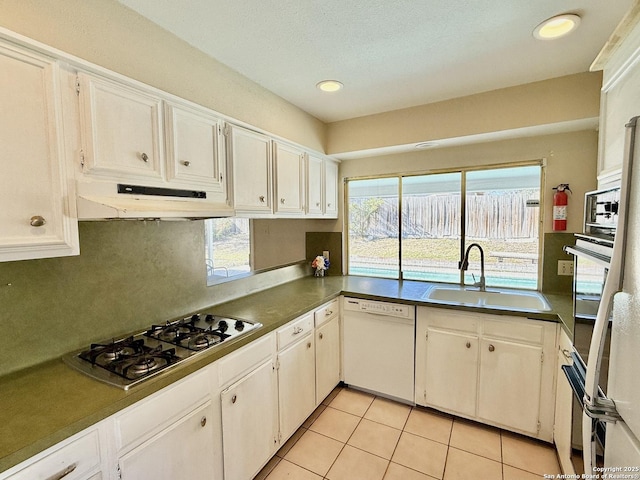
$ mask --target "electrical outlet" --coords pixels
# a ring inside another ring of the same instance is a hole
[[[574,262],[569,260],[559,260],[558,263],[558,275],[563,276],[572,276],[574,272]]]
[[[323,251],[323,254],[322,255],[325,259],[329,260],[329,251]]]

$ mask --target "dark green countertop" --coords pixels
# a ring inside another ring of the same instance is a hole
[[[553,312],[521,312],[499,311],[468,307],[437,305],[425,302],[422,297],[431,284],[413,281],[399,281],[366,277],[310,277],[297,280],[212,307],[217,314],[237,317],[260,322],[265,326],[233,342],[226,343],[213,351],[204,353],[127,391],[104,384],[75,371],[57,359],[0,378],[0,473],[72,435],[98,422],[216,360],[278,327],[342,294],[377,300],[385,300],[416,305],[426,305],[522,316],[549,321],[559,321],[570,335],[573,327],[570,296],[546,295],[553,308]]]

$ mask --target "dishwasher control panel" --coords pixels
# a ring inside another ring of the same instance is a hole
[[[344,305],[346,310],[357,311],[368,313],[399,317],[402,318],[411,318],[413,315],[413,311],[412,307],[408,305],[384,302],[351,298],[345,297]]]

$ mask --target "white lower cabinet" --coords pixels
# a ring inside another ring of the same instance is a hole
[[[557,378],[555,409],[554,436],[554,440],[559,461],[563,473],[567,475],[575,474],[571,459],[572,451],[571,443],[572,433],[572,408],[574,397],[572,390],[561,367],[564,365],[571,365],[573,362],[571,356],[572,348],[572,343],[567,334],[562,329],[559,335]]]
[[[102,447],[100,439],[100,432],[101,424],[89,428],[67,439],[22,463],[0,474],[0,480],[32,480],[36,479],[93,480],[101,480],[109,477],[103,476],[101,452]]]
[[[125,480],[160,479],[175,479],[179,478],[200,479],[214,479],[215,457],[213,453],[213,429],[214,407],[210,401],[175,422],[147,441],[120,457],[118,462],[120,479]]]
[[[215,448],[217,431],[220,427],[218,418],[220,413],[211,397],[212,388],[209,368],[216,368],[212,366],[197,372],[124,410],[113,417],[114,444],[117,461],[117,478],[124,480],[165,479],[183,478],[203,479],[216,479],[216,464],[221,461],[219,449]]]
[[[320,308],[315,311],[314,316],[316,329],[315,334],[315,353],[316,405],[320,404],[331,392],[339,383],[341,378],[340,323],[339,307],[340,301],[336,299]]]
[[[473,335],[427,327],[428,348],[424,349],[425,359],[416,366],[416,372],[424,378],[424,388],[415,391],[423,391],[424,403],[434,407],[448,409],[465,415],[476,416],[476,407],[478,368],[478,335]],[[430,365],[439,365],[439,368],[425,368]],[[416,403],[421,403],[417,398]]]
[[[556,324],[519,317],[482,314],[419,306],[417,318],[416,367],[416,403],[445,411],[548,441],[553,440]]]
[[[275,334],[269,334],[219,360],[220,384],[224,389],[220,395],[221,406],[224,467],[224,479],[229,480],[251,480],[268,461],[278,448],[278,404],[277,381],[274,358],[275,348]]]
[[[278,374],[279,424],[279,439],[285,441],[289,438],[314,410],[316,405],[315,382],[315,351],[314,347],[313,314],[309,313],[289,323],[277,332],[278,340],[277,368]]]

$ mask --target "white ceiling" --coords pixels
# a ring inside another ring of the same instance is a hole
[[[484,0],[320,0],[118,0],[124,4],[214,58],[325,122],[348,119],[586,71],[618,23],[632,4],[634,0]],[[531,35],[535,26],[553,15],[570,12],[579,14],[582,19],[579,29],[567,37],[554,41],[538,41]],[[325,79],[337,79],[344,83],[344,89],[336,94],[323,93],[316,89],[316,83]]]

